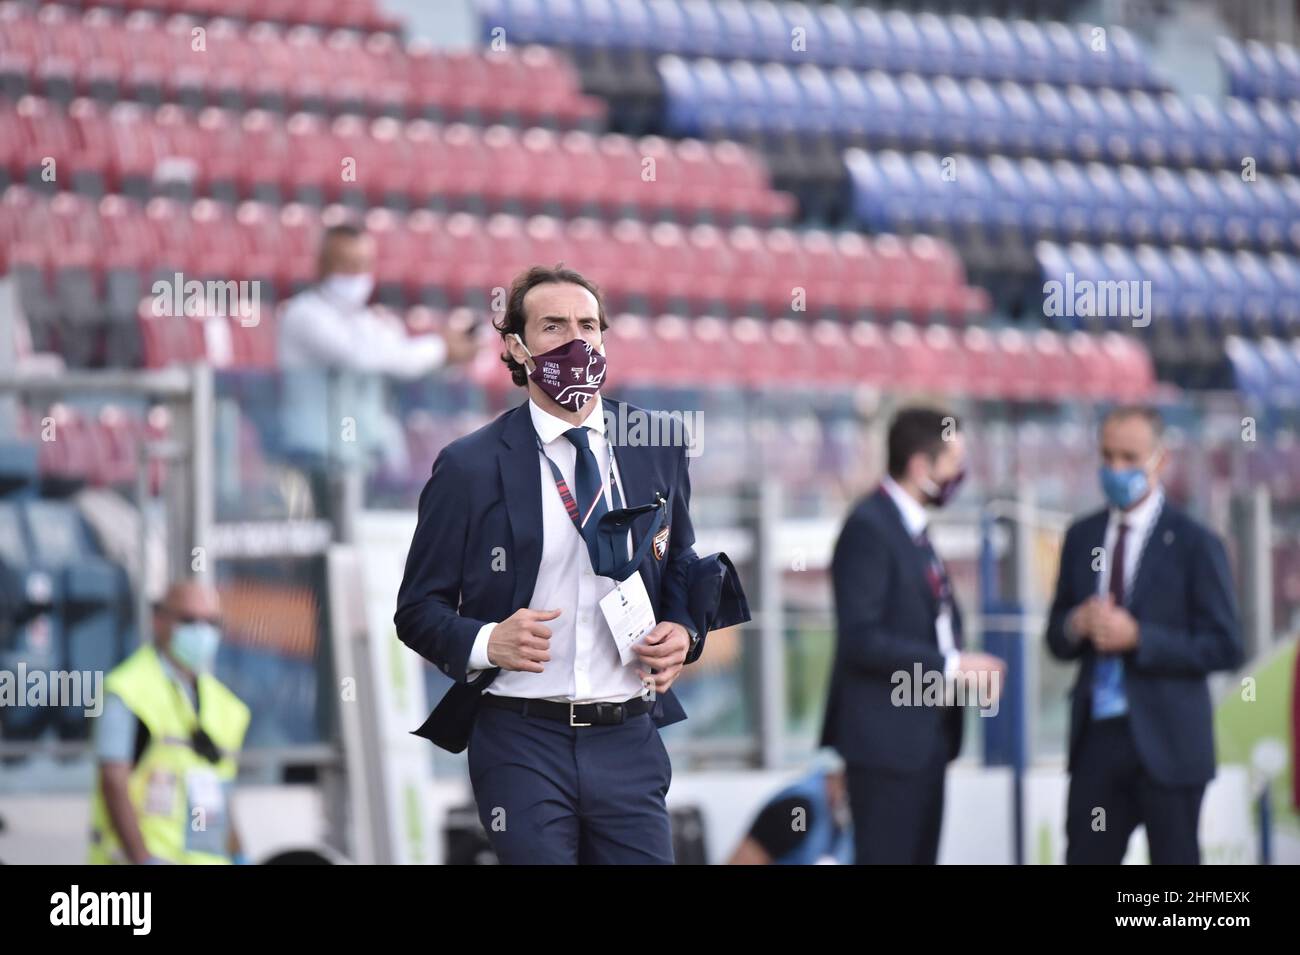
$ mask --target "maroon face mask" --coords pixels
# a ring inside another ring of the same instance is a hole
[[[605,377],[606,359],[604,355],[580,338],[539,355],[533,356],[517,333],[516,338],[534,362],[534,368],[528,377],[558,404],[573,412],[580,411],[599,390]]]

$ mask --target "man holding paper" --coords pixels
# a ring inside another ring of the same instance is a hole
[[[443,449],[424,488],[395,618],[398,637],[456,681],[418,733],[450,751],[468,748],[469,771],[481,820],[502,863],[672,863],[673,857],[666,799],[672,768],[658,728],[686,718],[670,688],[684,666],[700,657],[707,629],[749,619],[729,564],[696,556],[688,508],[687,435],[671,443],[623,440],[617,429],[638,416],[659,421],[658,415],[600,396],[605,373],[604,306],[594,285],[572,269],[535,267],[514,280],[498,329],[508,350],[502,357],[517,385],[528,387],[528,401]]]

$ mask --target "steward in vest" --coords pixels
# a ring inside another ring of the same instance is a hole
[[[237,758],[251,717],[247,706],[211,674],[220,640],[220,601],[214,589],[196,580],[172,584],[162,602],[154,607],[154,643],[143,645],[109,673],[105,681],[106,699],[95,733],[99,771],[91,809],[91,842],[89,860],[92,864],[129,863],[224,864],[239,856],[239,845],[230,813],[230,796],[237,770]]]

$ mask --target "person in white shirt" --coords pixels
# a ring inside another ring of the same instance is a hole
[[[278,351],[284,390],[281,421],[282,445],[289,459],[305,471],[312,486],[318,513],[329,510],[331,473],[343,464],[368,465],[378,457],[391,472],[404,473],[409,464],[401,424],[385,407],[385,377],[411,381],[448,364],[469,360],[477,349],[468,329],[450,329],[443,335],[410,335],[395,314],[368,304],[374,288],[375,240],[355,226],[344,224],[329,227],[322,238],[318,264],[319,282],[285,302],[278,322]]]
[[[423,494],[394,619],[398,637],[455,681],[418,734],[455,753],[467,747],[469,771],[480,819],[502,863],[672,863],[673,851],[666,799],[672,768],[658,729],[686,717],[671,688],[685,665],[699,657],[704,639],[692,610],[691,569],[708,562],[694,554],[686,465],[689,434],[678,444],[638,442],[621,431],[637,415],[659,415],[598,394],[605,377],[604,310],[593,284],[571,269],[534,267],[513,282],[506,311],[496,324],[508,349],[503,357],[516,384],[528,389],[528,401],[442,449]]]

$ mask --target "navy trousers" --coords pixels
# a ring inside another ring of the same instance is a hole
[[[855,865],[933,865],[937,863],[944,808],[948,742],[945,736],[919,771],[899,772],[874,767],[850,766],[846,768],[847,789],[853,819],[855,846]]]
[[[1159,783],[1146,772],[1138,756],[1127,716],[1090,722],[1083,733],[1070,782],[1067,805],[1067,864],[1120,865],[1135,827],[1145,825],[1151,864],[1195,865],[1199,863],[1198,823],[1205,785],[1170,786]],[[1104,818],[1097,810],[1105,810]]]
[[[561,722],[484,705],[478,710],[468,745],[469,772],[480,819],[501,864],[672,864],[674,860],[666,798],[672,775],[668,753],[649,714],[642,714],[617,725],[573,727]]]

